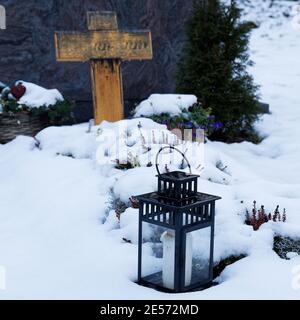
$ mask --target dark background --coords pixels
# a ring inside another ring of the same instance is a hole
[[[124,62],[122,66],[125,102],[127,114],[133,108],[134,103],[148,97],[152,93],[174,93],[174,78],[177,64],[185,38],[184,24],[191,13],[192,0],[24,0],[2,0],[0,3],[6,7],[7,23],[7,30],[0,30],[0,81],[10,85],[17,80],[30,81],[45,87],[59,89],[65,97],[77,101],[75,112],[78,121],[85,121],[92,117],[90,74],[89,63],[56,62],[54,44],[54,31],[81,30],[87,30],[86,12],[90,10],[112,10],[117,12],[118,16],[119,28],[128,29],[133,28],[148,29],[152,31],[154,59],[150,61],[141,61]]]

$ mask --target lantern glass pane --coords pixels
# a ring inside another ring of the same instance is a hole
[[[143,241],[142,250],[142,279],[155,285],[174,290],[174,281],[175,277],[174,273],[175,269],[175,231],[161,226],[155,225],[143,221],[142,226]]]
[[[184,286],[187,287],[194,285],[198,283],[204,283],[210,281],[210,263],[211,241],[211,228],[210,227],[201,229],[186,233],[186,239],[185,262],[185,279]]]

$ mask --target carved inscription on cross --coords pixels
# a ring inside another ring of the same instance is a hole
[[[91,68],[95,123],[98,124],[103,120],[114,121],[122,120],[124,116],[121,65],[121,60],[139,60],[152,59],[152,47],[151,32],[146,30],[123,31],[118,29],[116,12],[88,12],[88,32],[55,32],[55,39],[56,55],[57,61],[90,61]]]

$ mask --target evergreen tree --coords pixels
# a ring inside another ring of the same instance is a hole
[[[255,141],[257,137],[253,128],[254,121],[257,120],[259,107],[258,98],[258,87],[253,82],[252,76],[248,74],[247,67],[253,63],[249,60],[248,46],[250,33],[254,26],[251,22],[241,22],[241,11],[237,6],[236,1],[232,0],[230,5],[226,5],[217,0],[194,0],[193,15],[187,26],[187,34],[188,40],[181,59],[177,75],[177,90],[181,93],[195,94],[201,103],[203,108],[211,110],[217,121],[222,122],[222,128],[216,131],[211,138],[226,141],[239,141],[246,139]]]

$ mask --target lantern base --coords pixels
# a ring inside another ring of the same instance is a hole
[[[163,286],[162,281],[162,272],[158,272],[156,273],[151,275],[143,278],[135,283],[139,285],[154,289],[161,292],[168,293],[177,293],[192,292],[201,291],[217,285],[218,285],[218,283],[211,281],[201,284],[198,283],[185,288],[182,290],[169,289]]]

